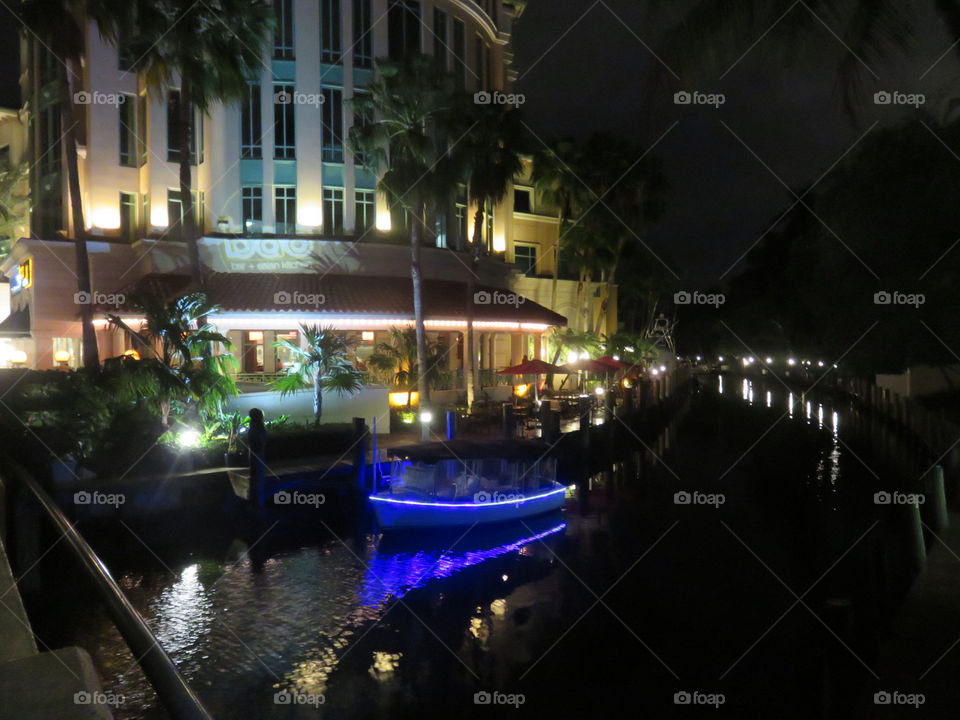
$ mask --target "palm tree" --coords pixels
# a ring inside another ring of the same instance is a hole
[[[216,343],[229,349],[231,342],[204,319],[218,310],[202,293],[192,293],[168,302],[155,295],[141,295],[130,298],[130,306],[146,320],[139,328],[132,328],[118,315],[107,316],[111,326],[128,335],[139,356],[124,357],[107,362],[119,365],[126,383],[126,393],[133,399],[146,396],[155,402],[164,427],[168,427],[172,411],[194,409],[202,413],[219,413],[225,400],[239,392],[231,374],[236,362],[231,354],[211,352]]]
[[[21,236],[29,222],[29,217],[31,206],[29,188],[29,164],[25,162],[17,164],[8,161],[0,164],[0,262],[4,259],[9,251],[9,243]]]
[[[367,361],[370,366],[381,373],[389,374],[392,383],[401,390],[408,393],[408,410],[412,405],[412,390],[419,386],[419,372],[416,330],[412,328],[404,329],[393,327],[389,330],[390,342],[378,344]],[[427,342],[428,365],[427,370],[427,385],[431,385],[439,370],[439,365],[442,355],[437,343]]]
[[[123,0],[25,0],[20,7],[20,19],[46,52],[50,52],[63,64],[65,71],[59,86],[59,113],[62,146],[66,164],[68,191],[71,208],[71,234],[74,240],[77,289],[80,294],[89,295],[92,289],[86,231],[80,185],[76,128],[80,120],[75,114],[75,94],[80,88],[86,24],[89,19],[95,22],[101,35],[109,41],[116,41],[123,16]],[[99,353],[93,319],[93,305],[80,303],[79,310],[82,329],[83,366],[88,370],[98,372],[100,367]]]
[[[305,348],[286,339],[276,343],[276,347],[288,350],[298,360],[287,369],[287,373],[274,382],[274,387],[280,391],[282,397],[301,390],[312,388],[314,392],[314,425],[319,426],[321,420],[323,403],[323,392],[333,390],[340,396],[358,393],[363,388],[363,374],[355,368],[350,358],[351,350],[346,333],[327,326],[300,324],[300,332],[307,343]]]
[[[527,143],[527,134],[520,121],[519,111],[500,105],[475,105],[470,95],[470,105],[461,110],[461,122],[468,126],[454,150],[455,163],[464,167],[469,196],[476,207],[472,240],[472,256],[466,296],[466,355],[468,359],[465,364],[467,407],[472,408],[477,387],[473,328],[476,306],[474,299],[483,245],[484,210],[488,206],[499,204],[509,191],[514,177],[523,170],[522,155]]]
[[[129,43],[129,54],[135,58],[133,69],[142,73],[148,88],[167,100],[172,89],[179,89],[176,126],[182,223],[180,231],[188,245],[192,278],[195,289],[203,290],[205,282],[199,252],[199,237],[203,228],[197,228],[193,197],[192,163],[202,151],[194,134],[195,118],[206,114],[212,104],[238,101],[245,95],[248,82],[259,75],[273,22],[273,3],[268,0],[208,0],[199,3],[192,0],[145,0],[135,3],[136,36]]]
[[[421,258],[421,228],[427,227],[427,213],[446,206],[456,187],[455,165],[447,150],[450,144],[449,121],[455,98],[454,83],[450,75],[441,69],[433,58],[423,55],[410,55],[399,61],[377,60],[377,76],[366,92],[354,97],[355,115],[369,120],[350,129],[350,143],[355,153],[359,153],[379,175],[378,190],[387,197],[390,204],[406,211],[409,218],[407,225],[411,250],[411,273],[418,362],[418,390],[422,409],[429,403],[428,364],[427,342],[423,312]],[[424,424],[421,429],[425,440],[429,435],[429,428]]]
[[[589,191],[574,170],[582,161],[582,152],[576,141],[569,139],[553,140],[547,146],[539,148],[533,155],[532,172],[531,178],[535,188],[545,204],[556,207],[559,213],[559,238],[554,248],[553,274],[551,296],[551,307],[556,307],[557,302],[561,244],[570,229],[569,225],[576,209],[587,207],[584,203]]]
[[[841,42],[837,46],[839,57],[837,68],[846,109],[853,118],[872,72],[870,67],[905,50],[913,43],[922,43],[927,36],[914,32],[919,3],[907,3],[894,0],[808,0],[795,6],[784,15],[787,5],[761,0],[734,0],[722,3],[700,0],[694,4],[665,35],[656,52],[671,69],[686,80],[698,70],[729,70],[762,33],[765,41],[757,46],[755,52],[774,53],[778,61],[793,62],[800,56],[822,53],[820,40],[826,24]],[[953,36],[960,36],[960,6],[948,0],[926,0]],[[658,65],[650,83],[655,86],[672,85],[675,81]],[[955,48],[960,56],[960,45]]]

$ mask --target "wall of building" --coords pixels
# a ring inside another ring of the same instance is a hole
[[[322,423],[349,423],[355,417],[363,417],[371,428],[376,417],[378,434],[390,432],[390,415],[388,401],[388,389],[380,386],[368,386],[355,395],[340,397],[333,393],[324,395],[322,415]],[[270,391],[245,393],[226,402],[228,411],[237,411],[245,414],[252,408],[256,407],[263,410],[267,419],[274,419],[282,415],[286,415],[296,422],[308,422],[313,420],[313,391],[304,391],[282,398],[278,392]],[[322,454],[322,449],[318,449],[318,454]]]

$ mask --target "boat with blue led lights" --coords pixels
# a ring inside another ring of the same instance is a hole
[[[385,489],[369,497],[380,526],[385,529],[465,526],[513,521],[555,511],[563,505],[568,488],[556,480],[556,459],[548,456],[550,448],[547,444],[536,441],[508,441],[486,442],[455,440],[444,442],[418,444],[389,450],[392,460],[389,474],[381,478]]]

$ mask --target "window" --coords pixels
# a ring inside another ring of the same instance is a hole
[[[325,63],[337,64],[341,62],[342,58],[341,33],[340,0],[321,0],[320,6],[321,61]]]
[[[168,189],[167,209],[168,213],[168,237],[181,240],[184,215],[180,189]],[[193,202],[194,218],[197,231],[202,233],[204,226],[204,193],[193,191],[191,193]]]
[[[447,70],[447,14],[438,8],[434,8],[433,13],[433,55],[442,69]]]
[[[356,190],[355,195],[355,231],[359,234],[363,233],[371,229],[375,224],[375,191],[371,190]]]
[[[133,243],[137,238],[138,227],[137,216],[137,209],[138,205],[137,198],[135,194],[120,192],[120,238],[126,242]]]
[[[296,213],[297,209],[296,192],[296,188],[291,186],[279,186],[275,188],[275,230],[277,234],[294,234],[296,231]]]
[[[453,30],[454,75],[461,89],[466,86],[466,66],[465,27],[463,22],[458,19],[454,19]]]
[[[323,233],[327,236],[344,235],[344,192],[343,188],[328,188],[326,186],[323,190]]]
[[[276,362],[278,371],[288,367],[296,363],[298,358],[295,352],[288,347],[282,345],[278,345],[275,350],[276,354]],[[287,331],[276,331],[276,341],[286,341],[295,346],[300,346],[298,330],[289,330]]]
[[[354,55],[354,68],[371,68],[373,59],[373,35],[371,31],[371,0],[353,0]]]
[[[537,274],[537,247],[532,245],[524,245],[516,244],[514,250],[514,262],[524,274],[533,276]]]
[[[514,212],[525,213],[533,213],[531,190],[520,188],[514,188]]]
[[[242,211],[242,220],[244,232],[257,230],[261,229],[262,217],[263,190],[261,186],[243,186],[241,189]]]
[[[342,90],[326,87],[321,90],[323,95],[322,114],[322,160],[328,162],[343,162],[343,124],[342,101]]]
[[[46,175],[60,172],[61,148],[59,144],[59,131],[60,127],[59,108],[55,104],[42,109],[40,115],[41,153],[40,164],[41,174]]]
[[[455,210],[457,226],[457,243],[458,249],[466,248],[469,239],[468,228],[467,199],[466,187],[463,185],[458,185],[455,204]]]
[[[146,147],[144,140],[145,130],[142,125],[142,119],[145,115],[145,98],[128,94],[123,94],[124,101],[118,105],[119,121],[119,165],[127,167],[139,167],[145,163]]]
[[[296,155],[295,122],[294,87],[290,85],[276,85],[274,98],[275,122],[275,140],[274,155],[275,159],[294,159]]]
[[[371,123],[372,119],[369,115],[369,108],[363,106],[361,100],[363,93],[355,91],[354,98],[352,103],[353,113],[352,123],[354,127],[363,127]],[[365,154],[361,151],[355,149],[353,152],[356,164],[360,166],[366,166],[368,161]]]
[[[179,140],[178,136],[180,92],[173,89],[168,95],[167,112],[167,143],[168,147],[167,154],[167,161],[174,163],[179,162]],[[202,118],[197,122],[199,116],[195,113],[192,119],[189,131],[189,142],[191,157],[191,164],[196,165],[203,162],[203,127]],[[199,159],[197,152],[198,146],[200,150]]]
[[[388,13],[388,54],[391,59],[402,59],[404,56],[420,52],[420,3],[415,0],[389,0]]]
[[[478,35],[475,38],[475,56],[474,58],[475,72],[477,79],[477,85],[478,89],[483,89],[484,67],[484,46],[482,38]]]
[[[247,85],[246,95],[241,102],[241,158],[258,159],[262,158],[262,130],[261,107],[261,85],[252,83]]]
[[[275,23],[274,40],[274,59],[290,60],[294,59],[293,4],[293,0],[274,0]]]

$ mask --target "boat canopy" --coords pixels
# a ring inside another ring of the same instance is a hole
[[[511,461],[536,461],[546,457],[550,450],[550,445],[542,441],[530,440],[507,440],[498,438],[487,440],[464,440],[460,439],[442,442],[423,443],[387,449],[390,457],[407,459],[417,462],[435,463],[447,460],[499,459]]]

